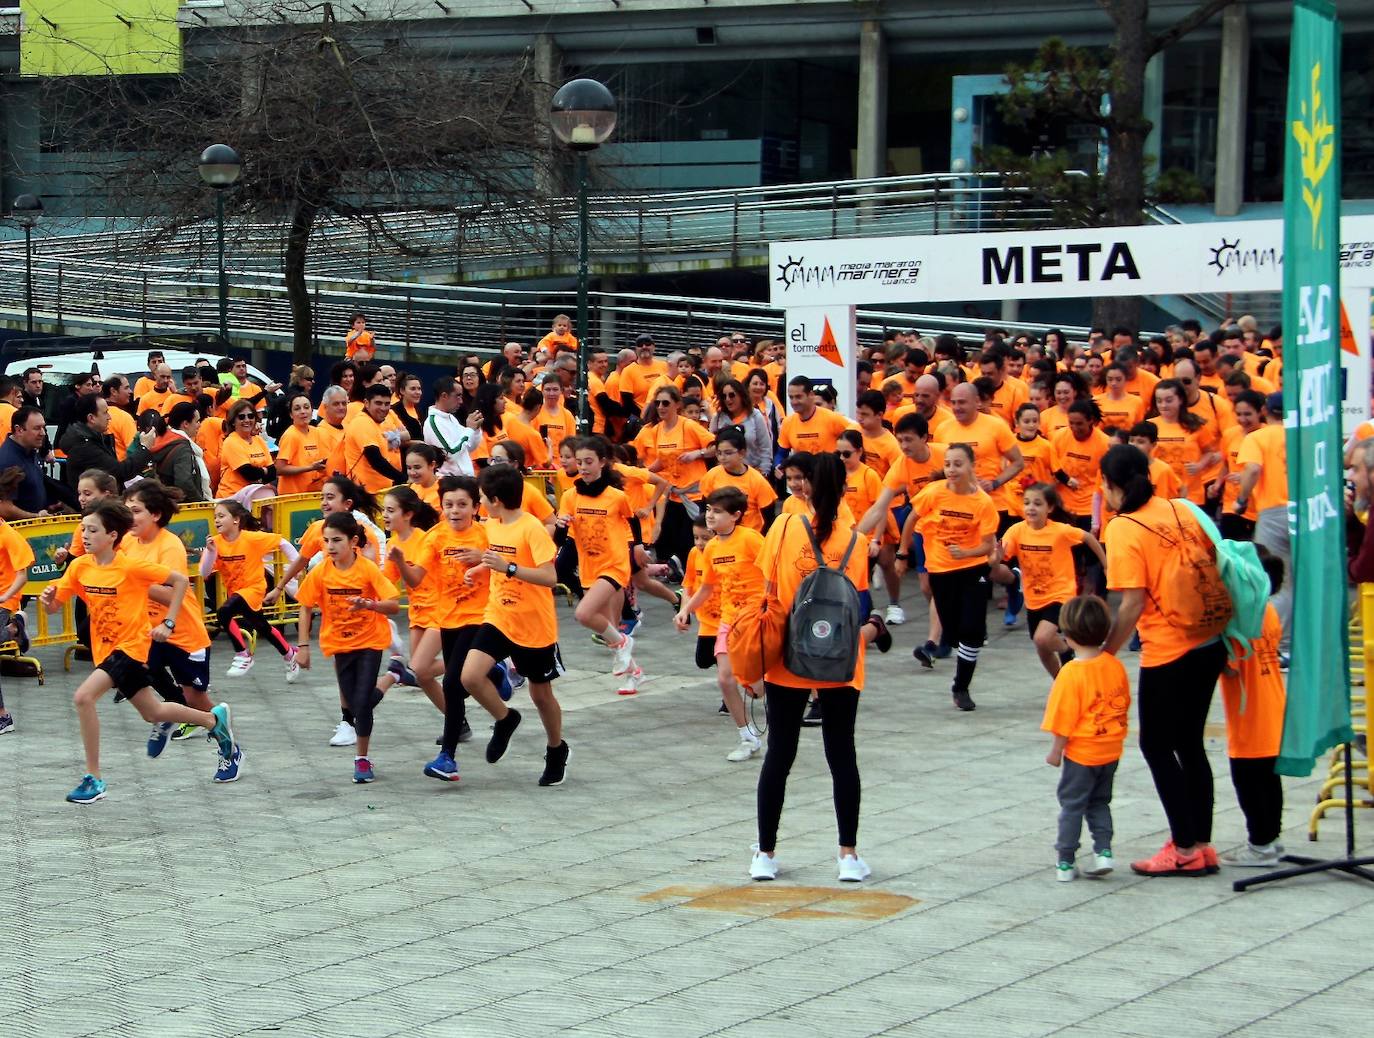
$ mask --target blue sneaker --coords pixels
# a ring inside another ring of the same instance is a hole
[[[1019,569],[1012,569],[1014,579],[1008,590],[1007,604],[1004,615],[1004,627],[1010,628],[1015,626],[1018,616],[1024,605],[1024,597],[1021,585],[1021,574]]]
[[[953,645],[939,644],[935,648],[931,654],[934,659],[940,660],[949,659],[953,652]]]
[[[637,616],[632,619],[623,619],[617,624],[619,632],[628,637],[634,635],[639,629],[641,625],[641,619]]]
[[[356,784],[363,784],[372,782],[375,778],[375,772],[368,758],[364,757],[357,757],[355,761],[353,780]]]
[[[427,764],[422,771],[424,775],[443,781],[454,782],[459,781],[460,777],[458,764],[452,757],[441,751],[434,760]]]
[[[513,690],[518,690],[526,685],[526,678],[518,672],[508,660],[503,662],[502,665],[506,669],[511,686]]]
[[[176,726],[171,722],[154,723],[147,744],[147,755],[151,758],[155,759],[159,757],[167,746],[172,730]]]
[[[89,804],[105,798],[106,794],[106,785],[104,781],[86,773],[79,785],[65,797],[68,802],[79,804]]]
[[[213,708],[211,712],[216,719],[216,723],[210,734],[218,743],[220,756],[228,759],[233,757],[235,750],[235,742],[231,724],[230,709],[227,703],[221,703]]]
[[[240,769],[243,759],[242,749],[235,745],[232,757],[227,758],[221,757],[218,762],[217,769],[213,781],[217,783],[230,783],[238,780],[240,776]]]
[[[507,667],[502,663],[497,663],[488,674],[489,678],[496,687],[502,701],[507,702],[512,698],[514,690]]]
[[[388,665],[387,672],[395,677],[399,684],[414,687],[418,687],[418,680],[412,669],[407,666],[402,658],[393,656]]]

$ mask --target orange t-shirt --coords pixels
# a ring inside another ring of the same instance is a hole
[[[427,487],[415,482],[407,484],[420,500],[430,505],[442,518],[442,510],[439,484],[437,480]]]
[[[861,463],[855,473],[845,472],[845,500],[854,516],[862,518],[882,494],[883,481],[873,469]],[[881,538],[882,543],[896,544],[899,532],[894,517],[889,509],[882,532],[875,530],[872,536]]]
[[[1267,424],[1245,437],[1237,454],[1237,461],[1241,467],[1252,463],[1261,465],[1259,478],[1252,491],[1252,504],[1259,511],[1287,505],[1288,499],[1288,483],[1286,467],[1286,439],[1284,426],[1275,424]]]
[[[293,425],[284,431],[279,442],[278,459],[291,466],[307,466],[328,458],[327,452],[323,446],[319,432],[315,427],[307,426],[304,432]],[[279,495],[319,492],[327,474],[322,470],[294,475],[277,475],[277,489]]]
[[[221,472],[221,453],[224,440],[223,429],[223,419],[219,417],[206,417],[203,421],[196,439],[197,444],[202,447],[204,458],[212,484],[218,485]]]
[[[698,621],[699,635],[703,637],[714,637],[718,633],[721,617],[721,590],[716,585],[709,596],[697,609],[695,615]],[[702,550],[694,546],[689,553],[684,569],[683,589],[687,597],[691,597],[703,583],[702,571],[704,566]]]
[[[495,627],[516,645],[532,648],[541,648],[557,643],[558,635],[552,588],[538,586],[516,578],[508,578],[504,571],[493,571],[490,578],[490,589],[483,622]],[[526,513],[509,522],[488,521],[485,526],[490,548],[518,566],[536,567],[551,563],[557,554],[554,542],[538,519]]]
[[[1233,675],[1222,672],[1221,687],[1227,723],[1228,755],[1233,758],[1264,758],[1277,756],[1280,749],[1285,711],[1286,691],[1279,665],[1278,652],[1282,630],[1279,617],[1273,605],[1266,605],[1261,637],[1251,642],[1251,651],[1244,659],[1230,663],[1237,673]]]
[[[391,449],[384,438],[385,424],[376,422],[369,414],[361,414],[345,425],[344,442],[344,461],[346,474],[364,489],[375,494],[396,484],[393,478],[378,472],[364,456],[364,450],[370,446],[376,446],[384,458],[398,469],[402,467],[399,448]]]
[[[451,630],[480,625],[483,621],[487,603],[491,570],[479,564],[471,568],[472,580],[465,579],[470,569],[459,557],[461,552],[472,548],[482,553],[488,546],[486,524],[473,521],[466,530],[456,531],[445,520],[441,520],[427,534],[421,555],[411,562],[426,569],[426,581],[434,583],[437,597],[435,623],[440,629]]]
[[[1182,497],[1182,489],[1177,477],[1168,465],[1156,458],[1151,457],[1149,461],[1149,474],[1155,497],[1168,500],[1176,499]],[[1102,539],[1104,544],[1108,525],[1118,514],[1109,508],[1104,501],[1102,509],[1101,523]]]
[[[375,563],[358,553],[348,569],[341,569],[328,557],[301,579],[296,598],[301,605],[319,609],[321,616],[319,643],[321,653],[327,656],[360,649],[386,650],[391,642],[391,629],[386,616],[371,610],[353,610],[349,598],[368,598],[380,601],[399,599],[399,589],[385,577]]]
[[[502,427],[504,438],[513,441],[521,447],[525,456],[525,468],[543,469],[548,467],[550,460],[548,446],[533,425],[524,421],[518,408],[508,407],[502,418]]]
[[[883,479],[883,486],[906,495],[908,503],[927,486],[933,481],[942,480],[945,446],[938,443],[928,443],[930,454],[925,461],[915,461],[903,454],[889,469]]]
[[[1106,393],[1094,399],[1102,415],[1101,428],[1120,428],[1128,430],[1143,419],[1146,412],[1146,407],[1142,399],[1127,392],[1120,400],[1114,400]]]
[[[989,556],[954,558],[948,549],[955,544],[966,550],[978,547],[987,536],[995,534],[998,524],[998,513],[991,497],[980,489],[970,494],[959,494],[949,489],[945,479],[931,483],[911,503],[919,518],[915,527],[922,536],[928,571],[935,574],[988,564]]]
[[[1051,520],[1037,531],[1023,520],[1011,526],[1003,536],[1002,543],[1004,556],[1018,558],[1026,607],[1032,609],[1041,609],[1051,604],[1065,602],[1076,594],[1076,577],[1072,548],[1084,542],[1085,532],[1073,525]]]
[[[1222,451],[1228,476],[1239,472],[1243,466],[1238,459],[1239,451],[1246,434],[1238,425],[1226,429],[1222,436]],[[1222,509],[1225,514],[1231,514],[1238,498],[1240,488],[1237,481],[1228,478],[1223,482],[1222,495]],[[1256,521],[1258,511],[1255,498],[1253,494],[1242,517],[1252,521]]]
[[[139,414],[153,409],[164,416],[173,403],[187,398],[178,393],[174,385],[170,385],[165,391],[159,391],[151,387],[136,399],[136,406]]]
[[[308,560],[320,554],[323,550],[323,519],[319,519],[312,522],[301,536],[298,548],[300,555]],[[370,540],[379,559],[383,558],[383,546],[379,539],[378,534],[360,522],[365,534]]]
[[[1130,699],[1129,680],[1123,664],[1114,656],[1102,653],[1090,659],[1073,660],[1062,667],[1052,686],[1042,724],[1042,729],[1067,738],[1064,756],[1077,764],[1087,767],[1109,764],[1120,759],[1128,727]]]
[[[939,440],[948,446],[961,443],[968,445],[973,450],[975,461],[975,475],[980,480],[994,480],[1006,465],[1003,455],[1018,445],[1016,437],[1006,423],[995,417],[979,413],[968,426],[953,419],[942,424],[937,435]]]
[[[125,459],[129,447],[138,433],[136,422],[126,411],[117,407],[109,407],[110,421],[109,432],[114,439],[116,458]],[[7,433],[10,426],[8,418],[0,417],[0,429]],[[0,437],[1,444],[4,437]]]
[[[778,445],[785,449],[794,452],[807,452],[815,454],[832,453],[836,448],[840,434],[847,429],[856,427],[854,423],[837,412],[817,406],[809,420],[803,420],[798,412],[790,413],[781,423],[778,434]]]
[[[1080,485],[1075,489],[1061,483],[1058,489],[1066,511],[1079,516],[1091,516],[1094,494],[1101,489],[1100,461],[1112,444],[1110,439],[1098,429],[1092,429],[1085,441],[1078,441],[1070,428],[1060,431],[1052,440],[1052,466],[1055,471],[1062,470]]]
[[[885,477],[890,468],[903,457],[897,438],[890,432],[883,430],[878,436],[863,435],[862,462],[876,472],[880,478]]]
[[[0,590],[7,588],[20,572],[27,570],[35,562],[35,556],[30,544],[7,523],[0,519]],[[22,587],[20,592],[0,603],[0,607],[15,612],[21,607]]]
[[[990,410],[993,415],[1001,419],[1011,428],[1015,426],[1015,414],[1020,405],[1029,402],[1029,386],[1018,378],[1006,377],[1001,386],[995,391],[990,404]]]
[[[562,496],[558,515],[569,518],[568,532],[575,541],[578,557],[579,575],[584,587],[603,576],[612,580],[622,589],[629,583],[631,571],[630,546],[633,540],[630,521],[635,511],[627,495],[619,489],[607,485],[596,497],[583,494],[580,480]]]
[[[702,582],[717,588],[720,598],[720,625],[732,625],[740,614],[751,608],[756,608],[763,598],[764,578],[757,562],[764,546],[764,537],[756,531],[738,525],[728,537],[714,536],[703,553]]]
[[[648,403],[651,390],[659,384],[661,379],[668,374],[667,360],[656,359],[646,366],[636,361],[627,365],[619,374],[619,391],[625,393],[629,393],[633,396],[638,412],[642,414]]]
[[[238,593],[252,610],[260,610],[266,590],[265,560],[277,551],[281,539],[279,535],[271,532],[241,530],[237,539],[231,542],[218,534],[212,535],[211,540],[216,553],[214,568],[222,577],[226,597]]]
[[[560,446],[564,440],[577,435],[576,420],[571,411],[564,405],[556,416],[545,406],[535,415],[534,426],[543,441],[547,441],[548,458],[553,459],[559,456]]]
[[[1040,413],[1040,432],[1043,437],[1052,440],[1055,435],[1068,426],[1068,413],[1057,405],[1053,405]]]
[[[172,572],[168,566],[133,559],[117,552],[109,565],[100,565],[93,555],[84,555],[74,560],[56,584],[58,602],[66,602],[75,594],[85,602],[90,615],[91,647],[94,665],[99,666],[112,652],[119,651],[137,662],[146,663],[151,643],[151,629],[146,603],[148,588],[167,582]]]
[[[314,429],[318,439],[320,454],[327,462],[324,474],[325,478],[334,473],[345,473],[344,443],[345,429],[340,426],[334,426],[322,420]]]
[[[707,471],[700,481],[700,494],[703,499],[716,490],[728,486],[735,487],[745,493],[748,503],[740,524],[762,534],[764,526],[762,510],[777,501],[777,495],[772,486],[756,469],[747,467],[742,475],[733,475],[719,465]]]
[[[1027,488],[1036,483],[1054,483],[1052,458],[1053,450],[1051,443],[1041,435],[1031,440],[1023,440],[1018,435],[1016,442],[1025,463],[1022,471],[1007,484],[1006,502],[1009,513],[1016,516],[1024,516],[1024,493]]]
[[[810,502],[796,497],[788,496],[783,502],[780,515],[804,515],[810,518],[814,518],[814,509]],[[856,517],[845,501],[841,501],[837,510],[837,524],[856,525],[857,519],[862,517]]]
[[[771,528],[756,562],[766,581],[771,583],[782,608],[790,609],[804,578],[816,569],[817,563],[811,540],[801,521],[797,519],[780,519]],[[845,572],[858,592],[868,590],[868,538],[854,530],[852,524],[837,518],[836,526],[820,547],[828,566],[838,567],[850,545],[851,533],[856,534]],[[765,676],[767,682],[789,688],[852,687],[861,691],[864,684],[865,645],[860,636],[856,648],[856,664],[853,678],[848,682],[822,682],[793,675],[781,660],[770,668]]]
[[[391,548],[399,548],[406,561],[413,566],[424,567],[425,548],[428,532],[412,528],[411,536],[402,542],[394,533],[388,538],[386,561],[382,569],[384,576],[406,594],[408,603],[408,620],[411,627],[437,629],[438,590],[435,580],[429,571],[417,586],[411,587],[405,582],[398,566],[390,561]]]
[[[351,330],[346,337],[346,357],[351,360],[360,349],[372,352],[375,356],[375,337],[371,331],[365,329],[361,331]]]
[[[262,437],[255,435],[248,441],[237,433],[232,433],[223,440],[219,455],[220,476],[216,491],[217,498],[228,498],[250,484],[237,470],[239,466],[249,465],[273,471],[272,457]]]
[[[1143,401],[1152,400],[1154,387],[1159,384],[1160,378],[1143,367],[1138,367],[1134,377],[1125,382],[1124,387],[1127,393],[1137,396]]]
[[[1158,439],[1153,456],[1171,467],[1190,501],[1200,505],[1205,501],[1205,473],[1188,474],[1185,465],[1196,463],[1215,446],[1216,440],[1209,426],[1204,425],[1195,431],[1190,431],[1180,424],[1167,421],[1161,417],[1155,417],[1149,420],[1158,428]]]
[[[680,462],[680,455],[690,451],[698,451],[713,444],[715,439],[705,428],[696,422],[679,417],[674,428],[669,431],[662,422],[645,427],[635,442],[644,442],[646,448],[641,457],[651,465],[657,460],[663,463],[657,472],[675,488],[684,489],[699,483],[707,471],[706,462],[700,458],[690,462]]]
[[[155,380],[151,377],[146,375],[141,377],[135,382],[132,394],[133,399],[137,400],[153,390],[155,385]]]
[[[537,490],[526,480],[522,492],[521,510],[531,515],[542,524],[555,512],[548,499],[547,495]],[[489,515],[485,505],[479,504],[478,515],[483,520],[487,520]]]
[[[121,539],[119,549],[126,557],[136,561],[161,565],[190,578],[191,574],[185,545],[179,537],[164,527],[150,542],[144,543],[132,532]],[[201,599],[193,585],[184,597],[176,622],[176,627],[167,642],[191,654],[206,649],[211,642],[204,622]],[[161,624],[168,614],[168,607],[148,597],[146,605],[150,627]]]

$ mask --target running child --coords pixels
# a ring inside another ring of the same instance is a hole
[[[695,664],[699,670],[708,670],[716,666],[715,641],[719,626],[721,609],[719,588],[714,588],[709,596],[695,611],[698,627],[695,655]],[[693,521],[694,546],[685,565],[683,592],[689,598],[702,584],[702,570],[704,566],[704,553],[714,536],[706,522],[706,516],[703,511]],[[729,711],[723,697],[718,713],[729,715]]]
[[[445,698],[438,679],[445,671],[440,659],[441,647],[437,586],[416,563],[424,556],[427,533],[437,522],[437,514],[410,486],[394,487],[384,496],[383,519],[391,534],[383,573],[389,580],[408,591],[408,616],[411,650],[409,667],[399,655],[392,657],[378,685],[384,693],[397,683],[420,688],[442,714],[445,709]]]
[[[554,543],[540,522],[520,508],[525,484],[517,469],[505,464],[486,467],[479,479],[481,501],[492,519],[484,525],[490,546],[481,554],[481,564],[491,571],[488,597],[482,626],[475,635],[462,669],[462,686],[496,721],[485,754],[489,764],[501,760],[522,717],[519,712],[504,705],[489,675],[494,664],[509,657],[528,682],[531,698],[539,712],[547,738],[544,772],[538,782],[544,787],[563,783],[571,751],[562,734],[562,713],[551,684],[563,672],[552,592],[556,580]]]
[[[1054,735],[1046,763],[1061,770],[1057,793],[1060,806],[1056,847],[1058,858],[1056,879],[1064,883],[1078,877],[1076,859],[1085,818],[1093,841],[1092,864],[1083,870],[1088,876],[1103,877],[1115,869],[1111,846],[1113,830],[1110,806],[1113,783],[1127,732],[1131,696],[1127,672],[1116,656],[1102,651],[1112,622],[1106,603],[1096,596],[1079,596],[1064,602],[1059,623],[1075,657],[1060,670],[1052,686],[1041,727]]]
[[[119,484],[112,475],[102,470],[88,469],[79,476],[77,488],[78,505],[83,514],[94,504],[118,494]],[[74,603],[73,614],[78,654],[83,646],[89,651],[90,642],[89,619],[84,601],[78,598]],[[53,560],[57,566],[64,567],[73,559],[85,553],[80,525],[73,533],[70,547],[56,549]],[[77,658],[90,658],[88,654]]]
[[[1037,483],[1027,488],[1023,495],[1022,509],[1025,518],[1012,526],[1002,537],[1002,561],[993,566],[991,577],[995,582],[1021,587],[1027,611],[1027,630],[1042,664],[1052,678],[1058,675],[1062,663],[1071,658],[1069,649],[1061,635],[1059,620],[1064,603],[1074,596],[1077,587],[1073,548],[1081,545],[1091,552],[1105,569],[1105,553],[1100,543],[1091,533],[1068,521],[1057,489],[1050,483]]]
[[[150,643],[168,640],[175,631],[189,579],[165,565],[134,560],[117,551],[121,539],[131,531],[133,520],[127,507],[109,499],[96,504],[82,520],[84,554],[72,563],[60,579],[43,590],[39,601],[50,615],[75,595],[84,600],[90,612],[94,669],[78,688],[74,698],[85,754],[86,773],[78,786],[65,797],[70,803],[87,804],[106,798],[99,757],[100,730],[96,704],[113,687],[117,702],[128,699],[148,724],[187,723],[205,727],[216,741],[220,757],[213,781],[223,783],[238,780],[243,757],[233,735],[228,704],[221,703],[208,712],[164,701],[153,690],[146,666]],[[144,602],[150,588],[165,584],[171,589],[166,618],[152,629]]]
[[[407,447],[404,460],[409,486],[419,499],[431,507],[437,515],[440,509],[440,502],[438,480],[438,471],[446,456],[437,448],[425,442],[411,441]]]
[[[719,686],[729,714],[738,731],[739,743],[726,757],[731,762],[747,761],[763,747],[749,722],[728,655],[728,634],[737,617],[758,607],[763,598],[764,578],[757,561],[764,545],[763,535],[741,524],[750,504],[744,492],[737,487],[725,486],[714,491],[706,498],[705,521],[714,536],[702,553],[702,570],[699,584],[673,619],[678,631],[688,631],[691,615],[715,596],[719,596],[719,622],[713,647]]]
[[[298,679],[300,667],[296,661],[297,650],[287,642],[279,629],[269,624],[262,612],[267,590],[265,564],[270,557],[280,551],[291,561],[295,560],[296,550],[277,534],[258,530],[258,520],[238,500],[217,501],[214,510],[215,534],[211,536],[202,554],[200,571],[203,578],[218,572],[226,599],[216,612],[220,628],[225,631],[237,652],[226,673],[229,678],[242,677],[256,662],[241,628],[240,621],[259,637],[266,637],[285,661],[286,681],[292,684]]]
[[[298,626],[301,638],[299,661],[302,667],[310,666],[309,635],[315,607],[321,611],[320,653],[333,659],[340,695],[352,714],[357,737],[353,781],[360,784],[373,782],[376,774],[369,755],[375,710],[385,696],[377,681],[383,652],[391,643],[391,625],[386,618],[399,612],[399,591],[374,563],[360,553],[365,533],[349,512],[338,512],[325,518],[322,536],[326,558],[303,579],[295,597],[300,606]]]
[[[615,460],[614,469],[622,478],[623,486],[640,521],[643,544],[652,544],[665,510],[671,485],[666,479],[639,465],[637,453],[632,445],[618,444],[612,447]],[[671,589],[659,579],[672,573],[670,564],[653,562],[642,566],[637,557],[631,556],[631,585],[627,590],[620,628],[623,633],[634,635],[640,621],[640,612],[636,601],[638,592],[643,591],[670,604],[677,611],[682,593]]]

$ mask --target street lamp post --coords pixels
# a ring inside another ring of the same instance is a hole
[[[224,192],[238,180],[241,172],[241,159],[229,145],[215,144],[206,149],[200,156],[199,169],[201,180],[215,190],[217,237],[219,326],[220,337],[227,345],[228,339],[228,290],[225,266]]]
[[[25,241],[25,270],[26,328],[28,337],[34,336],[34,314],[33,291],[32,253],[31,238],[32,230],[42,216],[43,208],[40,198],[33,194],[24,194],[15,198],[12,207],[12,218],[24,229]]]
[[[577,395],[579,418],[584,430],[589,430],[591,417],[587,380],[588,336],[588,214],[587,153],[599,147],[613,133],[617,118],[614,97],[604,85],[593,79],[576,79],[565,84],[555,93],[551,104],[550,119],[555,136],[575,152],[578,187],[578,221],[579,227],[577,331],[578,345]]]

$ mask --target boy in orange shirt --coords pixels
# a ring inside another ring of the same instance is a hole
[[[1130,697],[1129,678],[1118,658],[1101,650],[1111,628],[1111,616],[1105,601],[1095,596],[1078,596],[1065,603],[1059,617],[1060,630],[1076,657],[1060,669],[1052,687],[1041,728],[1054,734],[1046,763],[1062,769],[1057,793],[1061,808],[1056,845],[1058,856],[1056,879],[1064,883],[1078,877],[1075,859],[1085,818],[1092,836],[1094,852],[1091,866],[1084,870],[1088,876],[1101,877],[1113,871],[1111,801],[1113,782],[1127,732]]]

